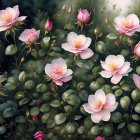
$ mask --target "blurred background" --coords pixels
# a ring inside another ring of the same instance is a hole
[[[77,28],[76,22],[76,18],[78,11],[78,9],[86,9],[91,12],[91,18],[90,23],[94,23],[93,24],[89,26],[84,30],[83,31],[84,34],[89,34],[93,36],[94,29],[97,27],[98,28],[98,32],[102,32],[105,36],[109,31],[106,27],[105,20],[107,18],[109,19],[109,23],[112,27],[113,25],[113,21],[115,17],[119,15],[123,15],[126,16],[127,14],[134,13],[140,18],[140,1],[138,0],[0,0],[0,10],[4,9],[8,7],[12,7],[19,4],[20,14],[21,15],[29,16],[28,17],[26,21],[26,25],[21,30],[16,33],[17,39],[18,41],[18,36],[22,31],[23,29],[27,28],[31,28],[33,27],[42,31],[43,32],[45,22],[48,17],[53,21],[53,30],[54,34],[63,29],[66,24],[71,25],[72,25],[74,32]],[[5,56],[4,52],[7,45],[11,44],[12,40],[9,36],[7,40],[11,40],[10,42],[7,42],[4,37],[4,32],[0,32],[0,72],[3,72],[8,70],[11,65],[11,59],[14,59],[10,56]],[[68,10],[72,5],[72,12],[69,16],[68,11]],[[63,13],[62,8],[65,4],[66,9]],[[94,7],[95,9],[95,15],[93,12]],[[77,32],[81,32],[80,28]],[[102,39],[105,38],[103,35]],[[114,48],[114,52],[116,51]]]

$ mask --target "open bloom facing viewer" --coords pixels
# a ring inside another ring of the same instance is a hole
[[[20,14],[18,5],[14,6],[13,8],[9,7],[4,10],[0,10],[0,31],[4,31],[9,29],[13,27],[15,24],[16,23],[20,22],[26,19],[26,16],[23,16],[19,17],[19,13]]]
[[[121,55],[116,55],[118,56],[112,55],[110,55],[106,57],[105,61],[101,61],[101,65],[103,69],[104,68],[105,70],[100,72],[101,76],[107,78],[111,78],[111,82],[114,84],[115,84],[119,83],[123,76],[128,76],[128,74],[132,69],[130,67],[130,62],[125,61],[124,57]]]
[[[51,64],[46,64],[45,68],[45,72],[57,85],[62,86],[63,84],[63,82],[67,82],[71,80],[72,78],[71,74],[74,72],[70,69],[67,69],[67,66],[65,60],[61,58],[57,58],[59,59],[54,59]]]
[[[83,59],[87,59],[93,56],[94,53],[93,52],[89,47],[91,43],[92,40],[90,39],[92,38],[86,37],[83,35],[77,35],[76,33],[72,32],[70,32],[67,37],[67,43],[63,43],[62,46],[63,49],[70,52],[74,53],[74,55],[81,55],[79,56]]]
[[[126,17],[122,16],[120,16],[116,17],[114,21],[115,22],[114,27],[115,25],[116,30],[120,32],[120,34],[124,34],[128,36],[132,36],[136,31],[139,32],[140,32],[140,25],[138,17],[134,14],[131,14]]]
[[[91,118],[94,123],[98,123],[101,121],[99,120],[107,121],[109,120],[111,115],[110,112],[112,112],[117,108],[118,104],[118,101],[117,103],[114,95],[110,93],[106,95],[105,94],[101,89],[98,90],[95,93],[95,95],[89,95],[88,99],[88,103],[84,104],[83,106],[85,111],[91,114]]]

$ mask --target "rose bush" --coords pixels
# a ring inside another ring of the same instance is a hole
[[[73,8],[71,4],[66,13],[66,8],[64,5],[59,16],[54,16],[56,18],[46,16],[42,25],[40,20],[37,26],[29,28],[24,27],[23,32],[20,28],[23,23],[25,16],[21,18],[19,16],[18,6],[11,8],[9,7],[5,10],[1,10],[0,27],[4,29],[6,37],[11,37],[14,33],[12,45],[9,43],[5,50],[5,55],[12,59],[12,65],[8,71],[0,74],[0,94],[1,98],[0,107],[0,138],[8,140],[18,139],[33,140],[31,139],[44,140],[53,140],[66,139],[75,140],[80,139],[111,140],[132,139],[140,140],[140,134],[140,84],[139,45],[138,40],[135,36],[139,30],[139,17],[134,14],[128,15],[127,18],[123,17],[116,17],[112,24],[106,18],[104,27],[108,30],[108,34],[99,29],[97,23],[91,24],[97,20],[91,17],[97,16],[94,6],[92,9],[88,8],[84,10],[77,8],[78,12],[74,17],[73,12]],[[71,22],[67,19],[63,18],[63,14],[73,16],[75,22]],[[20,20],[18,19],[22,19],[22,24],[18,24],[19,30],[17,32],[17,24]],[[57,25],[57,22],[62,23],[62,26]],[[80,24],[82,30],[77,28]],[[78,25],[74,24],[78,19]],[[60,16],[63,20],[57,19]],[[7,31],[12,34],[7,34]]]

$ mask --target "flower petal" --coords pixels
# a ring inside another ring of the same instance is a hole
[[[83,59],[87,59],[93,56],[94,52],[90,49],[89,48],[85,50],[83,50],[83,51],[79,53],[81,58]]]
[[[91,116],[92,121],[95,123],[99,123],[102,117],[102,116],[100,112],[98,113],[93,113]]]
[[[101,111],[102,119],[104,121],[108,121],[109,120],[111,115],[109,111],[104,109]]]
[[[108,71],[104,70],[106,71],[101,71],[100,73],[102,77],[109,78],[113,75],[113,72],[112,71]]]
[[[87,103],[83,105],[84,109],[86,112],[91,114],[94,113],[94,112],[90,106],[89,107],[88,103]]]
[[[104,104],[106,100],[106,98],[105,94],[102,89],[100,89],[96,91],[95,94],[94,99],[95,99],[102,102],[102,104]]]
[[[67,69],[66,73],[62,76],[65,77],[66,77],[72,74],[74,72],[70,69]]]
[[[112,112],[117,108],[118,104],[118,102],[116,102],[111,108],[109,111]]]
[[[63,84],[62,80],[61,79],[55,80],[53,78],[53,80],[57,85],[62,86]]]
[[[26,16],[22,16],[18,18],[17,17],[17,21],[22,21],[26,19],[28,17]]]
[[[76,39],[78,35],[76,33],[72,32],[71,31],[68,35],[67,40],[68,43],[72,44],[75,39],[75,37]]]
[[[60,79],[64,82],[67,82],[71,80],[72,78],[72,76],[65,76],[67,77],[63,77]]]
[[[136,87],[140,89],[140,76],[139,76],[135,74],[133,74],[133,79],[135,83]]]
[[[111,79],[111,81],[114,85],[115,84],[119,83],[122,78],[122,75],[121,75],[117,73],[116,74],[115,73]]]
[[[84,49],[85,49],[89,47],[91,43],[92,39],[88,37],[86,37],[86,40],[83,47],[81,48]]]
[[[11,25],[7,26],[1,26],[0,28],[0,32],[3,31],[4,31],[11,28],[13,26]]]
[[[130,62],[124,62],[124,64],[121,69],[120,68],[119,74],[123,74],[127,72],[130,67]]]

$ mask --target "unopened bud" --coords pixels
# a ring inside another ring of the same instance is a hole
[[[65,5],[62,7],[62,11],[65,11],[66,10],[66,6]]]
[[[95,35],[99,34],[98,33],[98,31],[97,26],[94,31]]]
[[[53,44],[55,44],[56,40],[53,40]]]
[[[22,63],[25,61],[24,56],[21,60],[21,64]]]
[[[109,23],[109,19],[107,17],[105,20],[106,25],[107,24]]]
[[[68,13],[71,14],[72,12],[72,4],[71,6],[68,10]]]
[[[99,37],[102,37],[103,35],[103,33],[101,33],[100,32]]]

